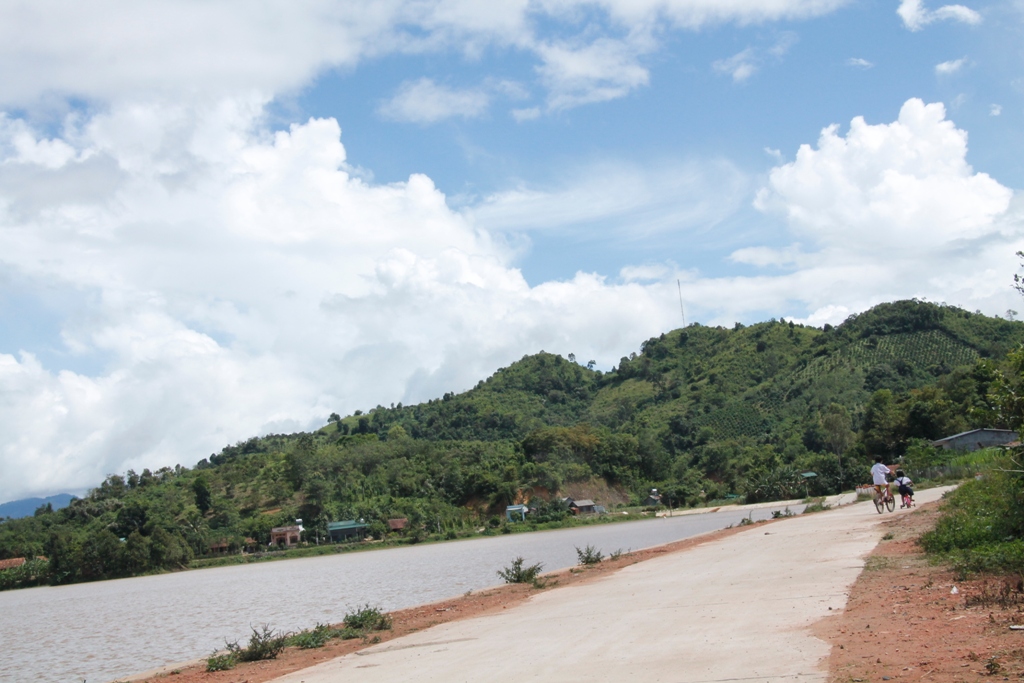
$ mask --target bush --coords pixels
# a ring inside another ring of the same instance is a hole
[[[252,626],[252,633],[247,647],[243,649],[238,647],[237,643],[227,646],[236,653],[239,661],[259,661],[271,659],[275,659],[286,646],[287,635],[273,631],[268,625],[264,624],[259,630]]]
[[[389,630],[392,626],[392,622],[391,617],[376,607],[372,607],[368,604],[352,613],[346,614],[344,618],[344,624],[347,628],[359,631],[370,631]]]
[[[538,584],[539,578],[543,565],[539,563],[523,568],[524,559],[520,557],[515,558],[510,566],[498,571],[497,574],[507,583],[512,584],[521,583]]]
[[[323,647],[333,637],[338,636],[338,631],[325,624],[317,623],[313,629],[304,630],[289,637],[286,644],[298,647],[302,649],[311,649]]]
[[[604,558],[604,554],[599,550],[589,544],[584,548],[575,547],[579,564],[586,566],[599,564]]]
[[[232,669],[237,665],[238,661],[236,653],[230,650],[225,653],[216,653],[207,658],[206,671],[210,672],[223,671]]]

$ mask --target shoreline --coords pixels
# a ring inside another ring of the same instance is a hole
[[[242,678],[250,683],[265,683],[287,674],[388,641],[438,625],[483,616],[516,606],[547,590],[587,583],[630,566],[669,553],[680,552],[748,530],[752,526],[763,526],[773,524],[782,520],[766,520],[705,533],[685,539],[622,554],[617,560],[606,559],[597,565],[564,569],[542,574],[547,583],[543,589],[523,584],[505,584],[450,599],[390,612],[393,623],[392,630],[375,632],[374,638],[343,641],[333,640],[322,648],[304,650],[288,647],[276,660],[242,663],[232,669],[220,672],[206,672],[206,658],[171,664],[115,679],[109,683],[154,683],[172,675],[174,683],[225,683]]]

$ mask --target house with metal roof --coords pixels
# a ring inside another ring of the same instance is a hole
[[[953,450],[974,451],[982,448],[1003,446],[1018,439],[1018,433],[1013,430],[983,428],[964,432],[931,442],[932,446]]]
[[[368,526],[363,520],[344,520],[346,521],[330,522],[327,526],[329,535],[332,542],[340,542],[354,540],[361,540],[365,537]]]

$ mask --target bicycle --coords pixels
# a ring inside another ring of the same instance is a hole
[[[883,487],[881,494],[876,489],[876,493],[874,497],[874,502],[876,509],[879,514],[883,513],[883,508],[891,512],[895,509],[895,500],[888,485]]]
[[[908,509],[915,506],[912,494],[907,493],[905,494],[901,493],[901,509],[907,508]]]

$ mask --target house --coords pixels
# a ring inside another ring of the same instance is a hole
[[[931,442],[932,446],[953,450],[968,451],[973,451],[983,448],[1006,445],[1018,439],[1018,433],[1013,430],[983,428],[960,433]]]
[[[20,558],[15,558],[0,560],[0,571],[20,567],[26,563],[26,558],[22,557],[18,557]]]
[[[404,530],[408,525],[408,518],[393,518],[388,520],[388,525],[389,531],[395,532]]]
[[[361,540],[365,537],[368,525],[361,520],[345,520],[347,521],[330,522],[327,526],[329,535],[332,542],[340,542],[352,540]]]
[[[209,545],[209,554],[227,554],[229,551],[230,545],[226,539],[222,539]]]
[[[301,533],[304,529],[299,525],[276,527],[271,529],[271,534],[270,545],[275,546],[289,547],[294,547],[299,544]]]
[[[592,514],[597,512],[595,508],[595,501],[588,499],[581,499],[576,501],[575,499],[569,509],[573,509],[575,514]]]
[[[528,511],[528,506],[521,504],[517,505],[510,505],[506,507],[506,517],[509,522],[514,521],[512,516],[519,516],[521,521],[525,522],[525,517]]]

